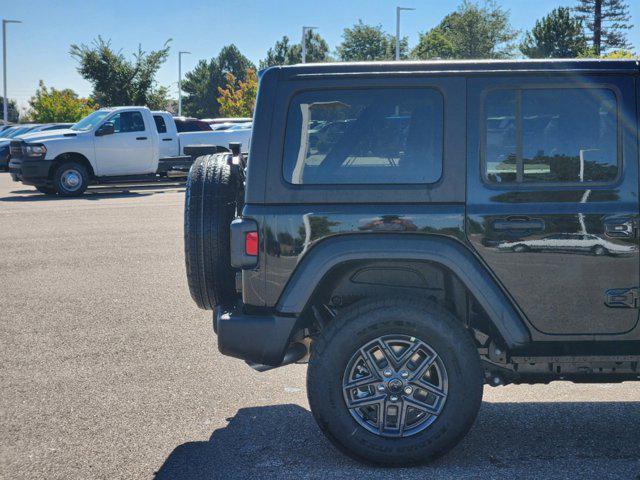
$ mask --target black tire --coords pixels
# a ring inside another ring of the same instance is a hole
[[[74,161],[70,161],[62,164],[55,170],[53,177],[53,185],[56,191],[59,195],[67,197],[80,196],[86,191],[89,183],[90,177],[86,167],[79,163]],[[73,179],[73,184],[69,181]]]
[[[600,245],[597,245],[592,248],[592,253],[597,256],[601,256],[605,255],[609,253],[607,249],[604,247]]]
[[[186,186],[184,220],[184,239],[187,280],[192,298],[200,309],[212,310],[218,305],[232,305],[238,297],[235,288],[235,271],[230,264],[230,224],[237,214],[238,183],[227,160],[229,155],[224,153],[197,157],[190,170]]]
[[[451,314],[436,304],[404,299],[385,299],[357,303],[341,312],[312,345],[307,378],[308,399],[313,414],[321,430],[338,449],[355,459],[373,464],[389,466],[406,466],[426,463],[446,453],[462,439],[474,422],[482,400],[484,378],[478,352],[470,335]],[[413,337],[427,342],[439,356],[446,370],[448,395],[440,414],[424,429],[405,437],[385,437],[369,431],[354,419],[347,407],[343,392],[343,375],[352,355],[369,342],[381,336],[398,334]]]
[[[519,253],[526,252],[530,251],[530,248],[527,246],[523,244],[516,244],[512,249],[514,252]]]
[[[44,186],[37,186],[35,187],[37,191],[46,195],[55,195],[57,192],[55,188],[54,187]]]

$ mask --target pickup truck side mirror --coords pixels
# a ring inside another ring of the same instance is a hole
[[[114,124],[111,122],[106,122],[97,129],[95,133],[96,136],[102,136],[114,134]]]

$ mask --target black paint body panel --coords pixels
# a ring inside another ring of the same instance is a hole
[[[438,240],[465,250],[463,257],[484,272],[488,290],[501,293],[502,300],[493,299],[494,323],[504,321],[506,311],[515,312],[514,344],[533,341],[545,346],[567,342],[584,347],[598,341],[610,348],[618,342],[637,346],[640,335],[637,309],[613,309],[604,305],[607,289],[637,287],[640,282],[640,264],[637,234],[627,238],[613,238],[607,234],[612,224],[638,221],[638,85],[639,73],[638,62],[566,61],[519,62],[412,62],[373,64],[313,65],[268,69],[262,74],[249,161],[246,200],[243,216],[256,220],[260,234],[260,253],[257,268],[242,271],[243,299],[245,306],[288,315],[298,315],[304,298],[314,286],[302,269],[325,270],[323,263],[351,257],[385,256],[378,245],[393,246],[386,259],[405,257],[413,250],[417,261],[427,258],[436,262]],[[441,90],[445,99],[445,139],[443,176],[433,185],[365,185],[303,186],[286,183],[282,174],[282,149],[288,104],[295,93],[307,89],[377,87],[432,87]],[[611,184],[590,186],[588,194],[584,185],[534,185],[502,186],[488,185],[481,176],[481,96],[488,87],[523,84],[613,85],[618,93],[622,129],[619,142],[622,159],[622,174]],[[530,248],[525,253],[498,247],[510,240],[535,240],[548,234],[576,234],[579,225],[586,225],[587,233],[630,249],[625,253],[595,254],[582,248],[565,248],[550,252]],[[495,227],[514,217],[543,227],[543,232],[520,232],[517,236]]]

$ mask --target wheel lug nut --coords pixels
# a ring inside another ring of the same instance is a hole
[[[409,395],[413,392],[413,388],[410,386],[406,386],[404,389],[404,393],[408,395]]]
[[[408,378],[409,377],[409,373],[406,371],[402,371],[400,374],[400,376],[404,379]]]
[[[393,403],[394,402],[398,401],[398,397],[395,395],[394,395],[390,397],[390,399]]]
[[[393,373],[391,369],[386,369],[383,371],[383,375],[386,377],[391,377]]]
[[[382,392],[386,390],[385,386],[383,384],[379,384],[381,385],[378,385],[377,390],[378,388],[378,391]]]

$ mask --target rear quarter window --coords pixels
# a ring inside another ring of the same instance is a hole
[[[288,183],[299,185],[354,184],[411,184],[432,183],[438,181],[442,172],[443,148],[443,95],[435,88],[381,88],[377,89],[322,90],[302,92],[293,97],[288,110],[283,163],[283,176]]]
[[[167,129],[166,124],[163,117],[159,115],[154,115],[154,119],[157,131],[159,134],[166,133]]]

